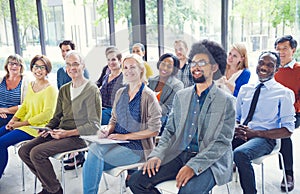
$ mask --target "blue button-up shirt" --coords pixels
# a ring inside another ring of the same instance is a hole
[[[186,121],[185,132],[186,130],[184,141],[187,143],[184,145],[187,145],[185,151],[192,152],[199,152],[198,139],[198,119],[200,112],[205,100],[208,93],[211,87],[208,88],[202,92],[200,96],[197,95],[196,90],[196,86],[195,84],[195,89],[191,99],[191,101],[189,109],[190,110],[187,117],[187,123]]]
[[[294,129],[294,120],[295,122],[294,113],[294,107],[293,105],[295,101],[294,95],[292,91],[275,81],[275,79],[271,79],[271,80],[264,82],[264,86],[262,86],[261,90],[254,114],[252,120],[248,123],[248,127],[255,130],[268,130],[276,128],[286,127],[292,133]],[[243,123],[247,116],[249,111],[251,102],[255,91],[259,83],[254,84],[247,84],[242,87],[239,93],[237,98],[236,113],[236,120]]]

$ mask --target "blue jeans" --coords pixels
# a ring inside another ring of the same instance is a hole
[[[102,110],[102,118],[101,125],[108,125],[109,121],[111,117],[112,108],[103,107]]]
[[[238,169],[240,181],[241,186],[244,194],[253,194],[257,193],[256,187],[255,178],[253,167],[251,163],[252,160],[268,154],[271,153],[275,146],[276,142],[277,141],[273,139],[259,138],[254,138],[245,142],[239,139],[234,139],[233,142],[233,148],[235,148],[233,152],[234,157],[234,161]]]
[[[101,144],[92,143],[89,148],[87,159],[84,164],[83,169],[83,194],[97,194],[99,185],[103,171],[109,170],[117,166],[120,166],[132,164],[139,162],[142,159],[140,155],[138,155],[127,148],[116,144]]]
[[[143,175],[141,170],[136,172],[132,174],[129,180],[128,184],[132,192],[136,194],[157,194],[161,193],[154,187],[160,183],[169,180],[175,180],[178,173],[181,168],[187,163],[189,159],[196,155],[191,153],[183,152],[174,159],[168,163],[161,166],[155,176],[149,178],[147,173]],[[214,177],[210,168],[209,168],[197,176],[195,175],[189,180],[185,186],[180,188],[179,194],[188,194],[195,193],[208,194],[209,192],[216,184]]]
[[[25,140],[29,140],[34,138],[30,135],[23,131],[17,129],[10,131],[6,130],[5,127],[6,126],[4,126],[0,128],[0,178],[1,178],[5,168],[6,168],[8,160],[8,147],[15,144]]]
[[[0,118],[0,127],[4,126],[12,119],[13,115],[14,114],[7,114],[7,118],[3,119],[5,118]]]

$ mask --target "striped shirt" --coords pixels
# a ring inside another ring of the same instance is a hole
[[[6,79],[5,77],[0,84],[0,107],[3,108],[8,108],[14,106],[20,105],[21,103],[21,90],[22,78],[20,81],[17,87],[11,90],[7,90]]]

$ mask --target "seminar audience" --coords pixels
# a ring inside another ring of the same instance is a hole
[[[47,79],[47,75],[51,72],[52,67],[51,63],[47,57],[43,55],[36,55],[31,61],[30,65],[30,69],[36,79],[29,84],[25,98],[21,106],[9,122],[5,125],[0,128],[0,177],[1,177],[6,166],[8,161],[8,152],[7,148],[10,146],[23,141],[32,139],[38,135],[37,130],[30,127],[31,126],[45,126],[49,121],[53,115],[55,107],[57,95],[57,91],[56,87],[51,85]],[[19,66],[14,64],[13,64],[14,67]],[[16,70],[20,72],[20,69]]]

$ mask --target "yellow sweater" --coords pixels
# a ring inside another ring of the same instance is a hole
[[[144,62],[144,64],[146,71],[146,78],[149,79],[149,77],[150,77],[154,74],[152,69],[150,65],[146,62]]]
[[[15,114],[14,116],[20,119],[20,121],[25,121],[27,120],[30,124],[32,126],[44,126],[49,122],[53,115],[55,110],[57,98],[57,91],[56,87],[52,86],[51,85],[44,89],[38,92],[34,92],[32,88],[31,84],[29,84],[26,96],[25,97],[24,101],[21,106]],[[23,131],[35,137],[39,135],[38,134],[37,130],[33,129],[29,126],[23,126],[18,128],[18,129]]]

